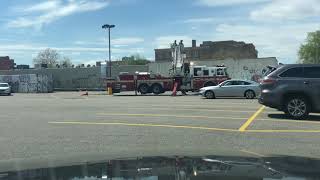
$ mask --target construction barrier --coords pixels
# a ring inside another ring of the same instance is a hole
[[[113,94],[112,89],[113,88],[109,87],[107,89],[107,93],[108,95],[112,95]]]

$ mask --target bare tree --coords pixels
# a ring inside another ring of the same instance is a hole
[[[60,65],[65,68],[68,68],[72,67],[72,63],[70,58],[65,56],[60,60]]]
[[[46,49],[45,50],[38,53],[37,57],[33,59],[34,64],[47,64],[49,68],[50,67],[54,67],[58,62],[59,57],[60,57],[58,52],[55,50],[48,48]]]

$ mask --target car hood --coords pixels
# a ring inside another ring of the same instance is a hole
[[[5,90],[9,89],[9,87],[0,87],[0,90]]]
[[[27,170],[0,172],[0,179],[77,179],[81,180],[88,179],[105,179],[109,178],[120,179],[204,179],[220,179],[224,178],[233,179],[283,179],[293,177],[301,177],[313,179],[320,176],[320,161],[315,159],[285,156],[256,158],[246,157],[210,156],[199,156],[195,157],[187,156],[157,156],[155,157],[141,157],[107,160],[102,162],[90,163],[88,162],[70,166],[43,168]]]
[[[204,87],[199,90],[202,91],[209,90],[212,89],[210,90],[216,89],[221,87],[219,86],[207,86],[209,87]]]

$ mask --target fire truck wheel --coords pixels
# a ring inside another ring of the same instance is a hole
[[[152,86],[152,90],[154,94],[161,94],[163,91],[163,89],[161,85],[159,84],[155,84],[153,85]]]
[[[146,84],[141,84],[138,89],[140,90],[138,91],[142,94],[147,94],[149,90],[149,86]]]
[[[205,97],[208,99],[214,99],[215,97],[214,92],[209,90],[210,91],[206,91],[205,93]]]

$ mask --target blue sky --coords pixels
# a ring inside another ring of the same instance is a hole
[[[50,0],[46,1],[32,0],[2,0],[0,4],[0,56],[8,55],[15,60],[17,64],[32,64],[32,60],[38,52],[46,48],[55,49],[64,56],[70,57],[75,64],[84,63],[92,63],[107,59],[107,32],[102,30],[101,26],[106,23],[115,24],[116,28],[112,29],[112,58],[116,59],[137,53],[141,54],[150,59],[154,59],[154,48],[168,47],[173,40],[183,39],[186,45],[190,45],[192,39],[196,39],[198,44],[202,41],[207,40],[215,41],[220,40],[236,40],[254,44],[259,52],[259,57],[277,57],[282,63],[294,63],[297,59],[297,50],[304,41],[308,32],[320,30],[320,0],[202,0],[62,0]]]

